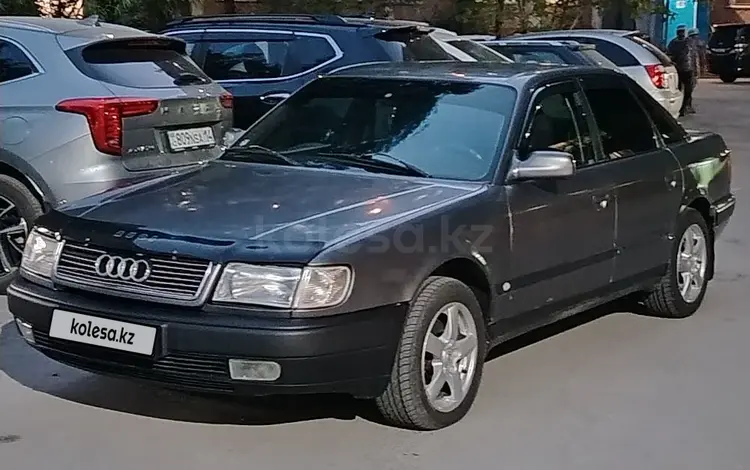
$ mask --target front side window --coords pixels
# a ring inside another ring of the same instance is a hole
[[[369,79],[333,77],[318,80],[303,88],[253,126],[223,158],[243,158],[242,149],[260,146],[282,154],[300,164],[308,165],[325,164],[336,158],[336,163],[347,164],[348,159],[354,168],[361,162],[379,161],[413,167],[431,177],[467,180],[482,180],[489,176],[496,162],[517,94],[511,87],[448,81],[385,79]]]
[[[577,169],[595,163],[595,154],[590,133],[586,122],[576,110],[578,106],[574,93],[551,93],[540,98],[534,106],[531,125],[527,134],[524,151],[522,156],[527,157],[531,152],[541,150],[555,150],[567,152],[573,156]]]
[[[36,68],[28,57],[24,53],[24,52],[15,45],[6,41],[0,40],[0,83],[2,83],[26,77],[37,72]]]
[[[651,151],[658,148],[650,119],[638,102],[628,89],[623,87],[588,89],[585,93],[593,112],[599,131],[605,156],[610,159],[616,159]]]
[[[278,78],[303,73],[311,70],[318,66],[335,58],[336,52],[328,41],[323,37],[298,36],[290,39],[285,37],[278,40],[271,39],[252,41],[210,42],[207,48],[204,69],[209,76],[215,80],[258,79]]]

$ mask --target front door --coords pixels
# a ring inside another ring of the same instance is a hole
[[[573,82],[565,82],[542,88],[533,100],[530,124],[519,145],[518,158],[523,159],[535,150],[553,149],[571,152],[576,162],[576,174],[568,179],[517,182],[508,185],[507,192],[512,224],[511,245],[509,265],[497,268],[497,272],[507,272],[507,283],[502,285],[507,292],[501,296],[506,318],[541,308],[557,309],[583,298],[608,285],[613,271],[615,211],[610,175],[597,163],[597,154],[582,107],[584,103],[579,90]]]
[[[675,139],[684,139],[684,132],[679,129],[666,111],[644,92],[622,80],[614,80],[610,77],[584,79],[583,88],[589,102],[601,137],[602,149],[615,189],[617,204],[617,227],[615,240],[618,253],[615,272],[615,281],[625,284],[635,277],[664,266],[669,257],[671,244],[670,236],[676,219],[667,215],[678,213],[682,197],[682,185],[679,162],[665,145]]]

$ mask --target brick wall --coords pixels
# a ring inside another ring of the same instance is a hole
[[[711,24],[719,24],[743,22],[750,23],[750,0],[714,0],[712,7],[711,18]]]

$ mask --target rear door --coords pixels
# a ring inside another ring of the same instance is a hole
[[[67,55],[81,72],[101,83],[117,98],[131,101],[131,105],[122,108],[120,145],[123,165],[130,171],[149,170],[185,165],[214,158],[219,154],[222,137],[231,124],[231,103],[222,87],[208,78],[185,53],[185,43],[168,38],[141,37],[101,41],[67,50]]]
[[[199,60],[205,73],[233,94],[234,100],[234,126],[245,130],[273,107],[299,88],[315,78],[322,68],[342,58],[344,54],[331,37],[316,33],[244,29],[206,29],[199,48]],[[184,33],[173,33],[179,37]]]
[[[647,271],[660,269],[668,258],[674,224],[682,198],[681,166],[663,142],[675,133],[679,134],[679,127],[670,130],[664,123],[674,123],[674,119],[642,89],[625,77],[587,77],[581,82],[601,139],[604,166],[610,168],[609,175],[613,183],[617,210],[615,240],[617,252],[614,280],[627,283]],[[659,133],[649,114],[660,117]],[[650,113],[646,110],[641,101],[648,106]]]

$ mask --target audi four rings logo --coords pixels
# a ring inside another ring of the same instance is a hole
[[[99,276],[141,283],[148,279],[151,273],[151,267],[147,260],[127,258],[105,254],[98,257],[95,262],[95,271]]]

